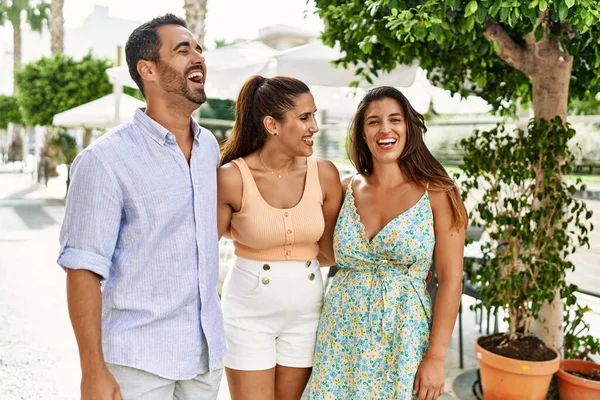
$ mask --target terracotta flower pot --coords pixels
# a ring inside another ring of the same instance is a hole
[[[578,377],[568,373],[567,371],[586,373],[595,368],[600,368],[600,365],[589,361],[571,359],[560,362],[560,368],[557,373],[559,393],[560,400],[595,400],[600,399],[600,382]]]
[[[545,400],[553,374],[558,370],[560,362],[560,355],[556,350],[552,349],[557,355],[555,359],[548,361],[526,361],[513,359],[492,353],[481,347],[477,340],[475,344],[475,354],[479,361],[481,378],[484,400]]]

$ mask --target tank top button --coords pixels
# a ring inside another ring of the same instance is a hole
[[[289,212],[285,212],[284,215],[286,217],[288,217],[289,214],[287,213]]]

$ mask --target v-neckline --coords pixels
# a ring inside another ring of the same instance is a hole
[[[412,205],[394,217],[389,221],[369,240],[366,233],[366,228],[362,220],[355,203],[355,199],[352,185],[354,180],[353,178],[349,185],[349,193],[351,204],[352,210],[358,222],[360,232],[363,238],[370,247],[375,240],[388,226],[401,217],[413,209],[420,204],[423,199],[428,195],[427,189],[420,198]]]

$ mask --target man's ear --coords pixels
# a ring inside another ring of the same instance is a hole
[[[137,70],[143,81],[156,81],[158,77],[155,63],[150,61],[144,60],[139,60],[137,64]]]

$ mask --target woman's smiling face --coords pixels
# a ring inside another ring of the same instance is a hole
[[[407,128],[402,107],[396,100],[387,97],[382,99],[374,101],[366,108],[363,129],[364,135],[364,139],[373,157],[373,162],[385,163],[392,162],[397,162],[405,147],[407,134]]]

